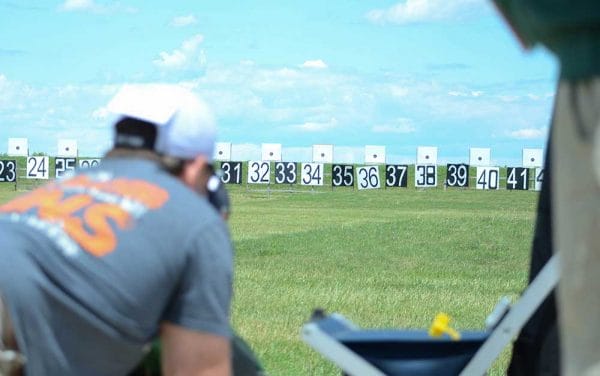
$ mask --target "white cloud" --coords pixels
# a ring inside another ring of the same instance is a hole
[[[188,14],[190,15],[180,16],[174,17],[171,21],[170,25],[176,27],[184,27],[198,23],[196,17],[192,14]]]
[[[136,13],[138,12],[137,8],[132,7],[123,5],[118,2],[114,2],[106,5],[97,3],[93,0],[65,0],[59,7],[60,10],[67,12],[89,12],[99,14],[128,13]]]
[[[92,112],[92,118],[98,120],[102,120],[108,118],[109,114],[110,116],[110,111],[106,108],[108,107],[103,106],[103,107],[97,109]]]
[[[179,49],[176,49],[171,52],[166,52],[164,51],[159,53],[159,58],[153,61],[156,66],[167,69],[182,69],[197,68],[205,65],[206,59],[203,50],[199,48],[204,39],[203,35],[198,34],[184,41]]]
[[[93,0],[67,0],[62,4],[61,8],[66,11],[92,10],[97,7]]]
[[[409,89],[406,87],[401,86],[397,85],[391,85],[390,88],[390,92],[393,97],[404,97],[408,95],[409,93]]]
[[[520,129],[509,133],[510,137],[518,139],[539,139],[547,137],[547,128],[526,128],[524,129]]]
[[[306,68],[320,69],[324,69],[328,67],[326,63],[322,60],[320,59],[316,60],[308,60],[304,62],[301,66],[301,67]]]
[[[412,120],[407,118],[398,118],[395,123],[389,124],[382,124],[376,125],[372,127],[372,131],[376,133],[395,133],[400,134],[415,133],[416,129]]]
[[[448,92],[448,95],[455,97],[481,97],[484,93],[483,91],[475,90],[468,91],[458,90],[453,90]]]
[[[516,95],[499,95],[498,97],[501,101],[506,102],[514,102],[520,99],[520,97]]]
[[[326,122],[306,122],[302,124],[293,126],[294,129],[307,132],[323,132],[337,127],[338,123],[337,118],[332,118]]]
[[[102,108],[113,94],[116,87],[112,86],[86,85],[34,86],[0,77],[0,142],[11,137],[27,137],[30,141],[30,150],[51,153],[55,153],[57,140],[61,138],[70,138],[78,140],[80,155],[97,156],[101,154],[111,139],[111,128],[106,120],[102,118],[103,114]]]
[[[456,97],[464,97],[468,96],[468,94],[464,92],[460,91],[450,91],[449,90],[448,95]]]
[[[386,9],[375,9],[368,12],[366,16],[371,22],[384,24],[387,23],[404,24],[433,21],[453,19],[463,17],[467,14],[477,10],[483,6],[483,1],[479,0],[407,0],[398,3]]]

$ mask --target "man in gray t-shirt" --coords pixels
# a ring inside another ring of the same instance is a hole
[[[9,314],[18,351],[26,357],[25,375],[116,375],[128,373],[142,359],[147,343],[161,337],[163,374],[230,374],[229,313],[232,290],[232,250],[227,228],[219,214],[206,199],[214,140],[214,123],[206,106],[193,94],[177,87],[152,85],[124,87],[109,105],[109,109],[121,116],[116,124],[115,147],[98,167],[47,185],[0,206],[0,291]]]

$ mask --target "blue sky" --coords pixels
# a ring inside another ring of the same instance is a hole
[[[28,137],[30,150],[55,154],[58,139],[77,139],[80,156],[100,156],[110,144],[112,132],[105,105],[123,83],[166,82],[186,85],[204,97],[214,109],[219,123],[219,141],[233,143],[233,159],[260,159],[260,143],[281,143],[284,160],[309,161],[313,144],[334,144],[334,160],[362,163],[365,145],[385,145],[388,162],[415,162],[417,146],[437,146],[439,162],[468,162],[469,147],[491,148],[492,160],[497,164],[520,165],[522,148],[543,148],[546,140],[558,70],[556,60],[542,48],[524,52],[489,0],[368,0],[291,1],[269,0],[241,1],[67,0],[62,1],[0,0],[0,152],[6,152],[8,137]]]

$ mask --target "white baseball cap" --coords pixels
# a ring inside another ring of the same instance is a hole
[[[144,122],[152,124],[157,129],[150,145],[145,145],[159,153],[183,159],[192,159],[199,155],[203,155],[212,161],[216,134],[215,119],[208,105],[196,95],[190,91],[177,85],[157,84],[124,85],[108,104],[108,110],[116,115],[120,115],[120,119],[132,119],[139,120],[139,127],[144,128]],[[119,138],[118,131],[115,136],[117,146],[123,139],[125,144],[130,140],[129,146],[134,148],[144,143],[139,140],[135,141],[136,134],[131,138],[127,136]]]

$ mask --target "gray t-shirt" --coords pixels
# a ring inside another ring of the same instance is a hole
[[[7,299],[20,349],[28,359],[26,375],[119,375],[130,371],[141,359],[144,345],[156,337],[160,322],[168,321],[190,329],[230,337],[229,317],[233,265],[231,244],[225,223],[207,201],[149,161],[128,159],[107,159],[98,167],[50,184],[0,206],[0,290]]]

